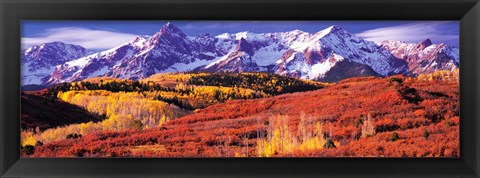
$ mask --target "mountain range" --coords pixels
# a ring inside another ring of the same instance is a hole
[[[77,81],[87,78],[99,76],[104,76],[128,79],[142,79],[157,73],[166,72],[219,72],[223,71],[236,72],[270,72],[282,75],[311,80],[334,82],[345,78],[363,76],[387,76],[401,74],[414,76],[419,74],[430,73],[436,70],[452,70],[459,66],[459,48],[445,44],[433,44],[429,38],[416,44],[399,41],[385,41],[380,44],[360,38],[338,26],[332,26],[313,34],[297,30],[285,32],[263,33],[258,34],[246,31],[237,33],[225,33],[215,36],[205,33],[194,36],[188,36],[171,23],[167,23],[158,32],[151,36],[138,36],[125,44],[100,52],[93,52],[81,46],[55,42],[34,46],[21,52],[22,72],[22,85],[34,84],[46,86],[59,83]]]

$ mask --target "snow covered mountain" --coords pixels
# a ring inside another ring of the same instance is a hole
[[[438,65],[451,65],[447,63],[440,63],[441,60],[451,60],[458,62],[458,49],[441,44],[437,45],[425,43],[421,53],[416,50],[405,50],[411,48],[402,46],[399,42],[394,42],[378,44],[358,37],[337,26],[332,26],[313,34],[297,30],[282,32],[256,34],[251,32],[226,33],[215,36],[205,33],[194,37],[188,36],[172,24],[168,23],[152,36],[139,36],[124,44],[108,50],[88,55],[80,54],[73,60],[66,59],[62,62],[49,64],[50,77],[32,81],[45,85],[82,80],[82,79],[99,76],[105,76],[129,79],[141,79],[157,73],[168,72],[200,71],[211,72],[225,71],[238,72],[269,72],[306,79],[325,81],[337,81],[345,78],[361,76],[387,76],[397,74],[406,74],[419,67],[414,67],[416,59],[423,59],[428,56],[436,56]],[[430,70],[421,70],[417,72],[429,72]],[[439,47],[433,50],[431,46]],[[429,66],[436,66],[431,62]],[[439,52],[433,55],[433,51]],[[418,65],[424,65],[421,61]]]
[[[67,44],[60,42],[52,42],[40,45],[36,45],[29,48],[21,52],[21,63],[22,67],[21,76],[21,81],[22,85],[37,84],[41,84],[46,82],[50,77],[52,71],[54,70],[55,66],[62,64],[68,61],[76,59],[84,56],[92,52],[82,47],[77,45]]]
[[[416,44],[414,43],[408,43],[400,41],[385,41],[380,44],[381,47],[386,49],[390,51],[393,55],[400,59],[404,60],[408,63],[409,69],[409,73],[414,74],[431,73],[437,70],[452,70],[455,68],[459,67],[459,49],[453,46],[447,45],[442,43],[440,44],[432,44],[431,39],[427,39],[423,41]]]
[[[247,32],[243,32],[232,35],[223,33],[220,37],[237,41],[237,46],[230,52],[219,60],[205,67],[206,71],[233,71],[237,72],[248,71],[264,71],[307,79],[322,80],[327,72],[334,68],[338,62],[345,60],[360,65],[366,65],[381,76],[403,73],[407,71],[408,67],[406,62],[398,59],[387,50],[380,47],[376,44],[372,42],[364,40],[349,33],[343,29],[337,26],[332,26],[324,30],[311,34],[297,30],[281,33],[277,33],[255,34]],[[362,71],[358,71],[359,76],[362,76]]]
[[[208,34],[202,34],[196,37],[189,37],[172,24],[168,23],[158,32],[151,37],[145,36],[139,36],[131,41],[119,46],[106,51],[100,52],[58,65],[53,72],[51,77],[45,84],[51,84],[75,81],[87,78],[99,76],[107,76],[119,78],[136,79],[141,79],[160,72],[188,71],[204,65],[208,64],[216,58],[225,55],[231,46],[226,42],[221,42]]]

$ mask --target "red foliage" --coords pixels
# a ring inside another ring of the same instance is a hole
[[[160,128],[138,131],[109,132],[86,135],[81,138],[56,142],[39,146],[34,153],[33,157],[64,157],[68,156],[109,157],[229,157],[237,155],[258,156],[256,150],[256,139],[269,127],[268,118],[273,115],[284,114],[289,116],[289,130],[296,133],[301,113],[323,123],[323,131],[326,136],[331,137],[335,144],[335,148],[304,151],[296,151],[288,155],[277,155],[275,156],[324,157],[459,157],[459,101],[458,82],[444,81],[426,81],[394,76],[403,80],[403,83],[391,82],[390,78],[377,78],[369,77],[348,79],[320,90],[280,95],[275,97],[250,100],[234,100],[208,107],[192,114],[166,123]],[[360,138],[361,124],[367,117],[371,118],[376,128],[376,134],[367,138]],[[391,139],[393,132],[398,133],[398,139]],[[423,136],[426,130],[430,136]]]

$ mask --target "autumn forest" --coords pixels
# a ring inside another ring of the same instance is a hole
[[[452,71],[441,70],[428,74],[421,74],[416,77],[397,75],[386,77],[356,77],[330,83],[299,79],[268,73],[232,73],[228,72],[206,73],[162,73],[138,80],[129,80],[106,77],[97,77],[75,82],[57,84],[41,90],[31,91],[22,91],[21,140],[21,152],[24,157],[459,157],[459,76],[458,68]]]

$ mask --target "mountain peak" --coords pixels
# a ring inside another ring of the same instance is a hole
[[[54,42],[49,42],[37,45],[32,46],[23,51],[26,53],[32,52],[38,50],[43,50],[47,49],[56,50],[62,50],[66,48],[73,48],[76,50],[86,51],[87,50],[83,47],[79,45],[72,44],[68,44],[63,42],[57,41],[52,41]]]
[[[294,34],[307,33],[303,31],[298,29],[296,29],[289,32]]]
[[[52,42],[48,42],[41,45],[67,45],[65,43],[58,41],[54,41]]]
[[[137,36],[131,41],[136,42],[141,41],[146,39],[149,37],[147,36],[146,36],[141,35]]]
[[[149,39],[148,44],[149,46],[161,43],[161,41],[178,41],[187,37],[187,35],[183,33],[180,29],[173,25],[173,24],[169,22],[163,26],[160,30],[159,32],[158,32],[153,36]]]
[[[230,33],[221,33],[223,34],[218,34],[220,35],[214,36],[217,38],[224,39],[228,39],[232,36],[231,35]]]
[[[333,25],[321,31],[322,32],[326,34],[332,33],[336,33],[345,31],[342,27],[335,25]]]
[[[340,28],[342,27],[335,25],[333,25],[329,27],[326,29],[330,29],[332,31],[336,31],[341,30],[344,28]]]
[[[410,54],[421,57],[426,61],[437,56],[438,51],[445,53],[447,57],[455,59],[454,63],[441,63],[441,59],[437,61],[438,65],[429,66],[428,72],[441,65],[448,67],[458,64],[458,49],[450,48],[443,49],[441,45],[432,44],[429,38],[419,43],[410,43],[406,45],[402,42],[384,42],[379,45],[356,36],[341,27],[334,25],[313,34],[296,29],[284,32],[258,33],[243,31],[236,33],[224,33],[214,37],[206,33],[202,33],[195,36],[187,36],[181,30],[171,23],[165,23],[157,33],[152,36],[139,36],[120,46],[95,54],[89,54],[83,50],[78,49],[73,45],[46,45],[42,48],[39,44],[30,52],[24,51],[22,55],[22,62],[29,65],[28,69],[36,72],[24,77],[27,84],[36,83],[52,84],[64,81],[74,81],[98,75],[129,79],[137,79],[146,77],[155,73],[168,72],[204,71],[208,72],[219,71],[238,71],[269,72],[308,79],[312,79],[327,76],[326,71],[335,70],[327,75],[338,74],[336,63],[339,59],[368,66],[377,74],[383,76],[388,76],[392,74],[402,74],[409,70],[407,61],[418,61],[416,57],[409,58]],[[418,44],[421,49],[429,46],[439,50],[420,50],[415,48]],[[411,64],[420,66],[420,62]],[[424,72],[423,67],[421,71],[414,71],[420,73]]]
[[[147,41],[148,37],[149,36],[143,36],[141,35],[136,37],[131,41],[129,43],[135,46],[139,46],[143,45],[143,43]]]
[[[250,33],[250,31],[241,31],[243,32],[239,32],[235,34],[236,36],[236,40],[247,39]]]
[[[40,45],[37,46],[41,48],[48,47],[58,47],[69,46],[80,47],[82,46],[71,44],[67,44],[63,42],[57,41],[52,41],[54,42],[50,42],[44,43]]]
[[[163,34],[177,34],[181,36],[186,36],[181,30],[171,23],[169,22],[163,26],[160,30],[160,33]]]
[[[432,43],[430,39],[427,39],[417,44],[416,48],[419,49],[423,50],[424,49],[429,46],[433,44]]]
[[[349,33],[344,30],[344,29],[338,26],[335,25],[331,26],[327,28],[316,33],[314,34],[319,38],[321,38],[329,34],[333,33],[337,34],[345,33]]]
[[[243,37],[239,39],[237,43],[236,51],[243,51],[248,54],[251,55],[255,54],[254,53],[254,46],[250,43],[244,38]]]

